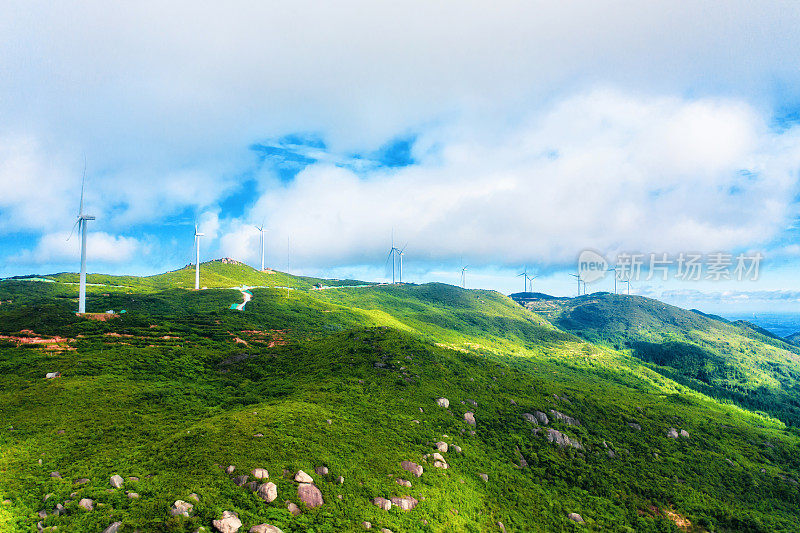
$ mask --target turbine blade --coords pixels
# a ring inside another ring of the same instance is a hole
[[[83,219],[79,217],[76,221],[71,230],[69,235],[67,239],[67,241],[69,241],[74,232],[76,227],[80,227],[79,226],[82,220]]]
[[[82,176],[81,189],[80,201],[79,208],[79,216],[83,215],[83,203],[85,183],[86,169],[86,157],[84,153],[84,164]]]

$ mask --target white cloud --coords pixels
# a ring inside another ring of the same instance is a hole
[[[573,262],[579,251],[589,246],[606,252],[624,251],[663,252],[730,250],[766,242],[785,227],[797,185],[797,169],[800,165],[800,128],[773,133],[756,111],[740,101],[717,99],[642,98],[604,89],[568,98],[500,137],[458,127],[432,131],[422,144],[441,146],[441,150],[422,159],[421,164],[390,171],[378,171],[365,178],[343,168],[318,163],[303,170],[289,187],[269,190],[256,204],[251,217],[267,216],[273,242],[283,242],[290,232],[299,261],[314,265],[357,264],[386,250],[393,226],[399,243],[410,242],[408,258],[429,259],[465,258],[481,264],[512,264],[530,261],[553,264]]]
[[[25,264],[50,264],[71,261],[79,262],[80,258],[80,234],[76,232],[68,241],[69,232],[60,232],[43,235],[34,249],[24,250],[16,256],[11,258],[13,262]],[[138,254],[146,252],[147,247],[134,237],[116,236],[103,232],[90,231],[87,236],[87,263],[121,264],[134,260]]]

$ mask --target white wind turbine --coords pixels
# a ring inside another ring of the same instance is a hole
[[[79,290],[79,306],[78,313],[81,314],[85,313],[86,277],[86,258],[87,236],[87,221],[95,220],[94,216],[88,215],[83,212],[83,202],[86,168],[86,163],[84,160],[84,170],[82,180],[79,210],[76,223],[73,227],[72,232],[77,227],[81,234],[81,264]],[[72,231],[67,239],[71,238]]]
[[[195,290],[200,290],[200,273],[199,269],[200,261],[200,252],[199,247],[200,241],[200,237],[204,236],[204,233],[199,233],[197,225],[195,225],[195,233],[194,233],[196,252],[196,261],[195,284]]]
[[[465,265],[461,270],[461,277],[462,289],[465,289],[465,273],[468,267],[468,265]]]
[[[265,269],[265,238],[264,234],[267,230],[264,229],[264,224],[262,223],[261,227],[257,226],[253,226],[260,232],[260,239],[261,261],[261,271],[263,272]]]

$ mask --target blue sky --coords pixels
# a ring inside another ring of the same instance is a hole
[[[570,274],[582,249],[596,249],[613,261],[618,253],[764,253],[758,281],[641,281],[631,291],[709,310],[793,309],[798,305],[800,122],[800,9],[792,2],[673,3],[574,2],[566,6],[501,1],[490,10],[478,4],[411,2],[391,6],[372,2],[260,4],[232,2],[223,6],[145,2],[111,8],[100,2],[62,3],[2,2],[0,30],[0,277],[77,269],[78,239],[66,240],[77,212],[82,162],[87,159],[87,209],[98,218],[90,225],[89,270],[147,275],[189,263],[195,222],[208,234],[202,244],[204,258],[227,256],[258,264],[256,224],[266,223],[268,264],[285,269],[288,237],[295,273],[385,280],[391,235],[404,246],[406,280],[458,282],[461,264],[468,264],[468,285],[512,292],[523,288],[517,274],[524,264],[537,273],[536,289],[565,296],[576,292]],[[590,290],[612,289],[609,279],[589,285]]]

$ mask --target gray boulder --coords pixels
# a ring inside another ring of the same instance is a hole
[[[237,533],[242,524],[238,517],[235,513],[228,511],[224,511],[221,519],[215,520],[212,523],[215,529],[220,533]]]
[[[118,521],[111,524],[107,527],[104,529],[102,533],[117,533],[122,524],[122,521]]]
[[[564,414],[558,411],[551,409],[550,412],[552,416],[556,419],[561,421],[567,425],[574,426],[580,426],[581,424],[579,420]]]
[[[233,483],[240,487],[241,487],[248,483],[249,477],[248,475],[240,475],[238,476],[237,476],[232,479]]]
[[[319,507],[324,503],[321,491],[312,483],[301,483],[298,487],[298,497],[307,507],[312,508]]]
[[[261,524],[250,527],[249,533],[284,533],[281,529],[275,526],[264,523],[266,524]]]
[[[262,468],[256,468],[251,471],[251,475],[256,479],[265,479],[269,478],[269,475],[267,470]]]
[[[124,480],[121,476],[114,474],[116,475],[111,476],[110,481],[111,486],[114,488],[121,488],[124,482]]]
[[[680,432],[680,436],[683,438],[689,438],[690,435],[689,434],[685,429],[681,429]]]
[[[229,465],[225,470],[226,474],[230,475],[231,474],[235,471],[235,466],[231,465]]]
[[[294,478],[295,481],[301,483],[313,483],[313,478],[302,470],[301,470],[296,473],[296,474]]]
[[[88,511],[92,511],[94,508],[94,501],[90,499],[86,498],[84,498],[79,501],[78,506]]]
[[[61,373],[59,372],[49,372],[51,373],[46,373],[46,379],[52,379],[61,377]]]
[[[448,408],[450,403],[448,399],[446,398],[441,397],[436,400],[437,405],[444,408]]]
[[[414,476],[419,477],[423,474],[423,468],[422,466],[410,461],[401,461],[401,468],[413,474]]]
[[[667,431],[667,435],[666,435],[668,438],[677,439],[679,435],[678,431],[674,428],[669,428]]]
[[[548,425],[549,423],[549,419],[545,413],[537,410],[533,413],[536,418],[540,423],[544,425]]]
[[[324,466],[320,466],[315,468],[315,472],[316,474],[321,476],[328,475],[329,471],[330,470],[326,467]]]
[[[294,516],[298,516],[301,512],[300,508],[293,502],[287,502],[287,510]]]
[[[488,482],[488,474],[484,473],[480,473],[479,476],[484,482]]]
[[[271,482],[260,485],[256,491],[256,495],[268,503],[274,501],[277,497],[277,486]]]
[[[556,444],[561,447],[565,447],[569,446],[578,449],[583,449],[583,447],[579,441],[571,439],[566,435],[552,428],[548,428],[546,432],[546,436],[548,441]]]
[[[476,424],[474,413],[470,412],[465,412],[464,417],[465,422],[473,426],[477,425]]]
[[[568,516],[569,519],[575,522],[583,524],[584,522],[583,518],[579,514],[575,513],[570,513]]]
[[[411,485],[413,484],[409,481],[404,479],[398,478],[397,480],[396,478],[396,483],[402,486],[409,487],[413,486]]]
[[[374,505],[386,511],[390,510],[392,506],[392,502],[382,497],[377,497],[372,500],[372,502]]]
[[[440,441],[435,444],[438,452],[445,453],[448,451],[448,444],[442,441]]]
[[[418,504],[418,500],[410,496],[404,496],[402,497],[392,497],[390,501],[392,505],[399,508],[404,511],[409,511],[413,509]]]
[[[637,431],[641,431],[642,429],[640,424],[633,422],[629,422],[627,425],[631,428],[637,430]]]
[[[180,516],[189,517],[191,512],[193,508],[193,505],[189,503],[182,500],[176,500],[173,505],[170,512],[172,516]]]

